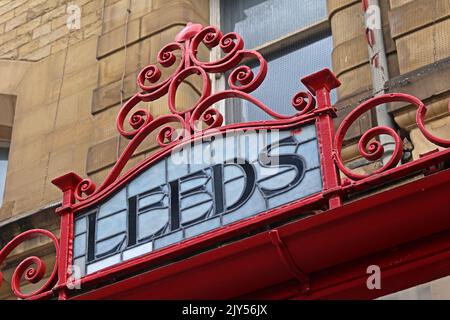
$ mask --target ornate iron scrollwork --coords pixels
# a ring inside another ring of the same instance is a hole
[[[425,117],[427,110],[426,105],[419,99],[411,95],[400,93],[392,93],[375,97],[366,101],[354,109],[342,122],[336,133],[334,140],[335,154],[335,161],[340,170],[349,178],[355,180],[360,180],[375,174],[379,174],[397,166],[402,158],[403,150],[403,142],[399,135],[394,129],[383,126],[378,126],[370,129],[363,134],[358,143],[359,154],[366,159],[373,161],[379,160],[384,154],[384,149],[380,142],[373,139],[382,134],[391,136],[395,144],[394,150],[389,160],[380,168],[369,174],[359,174],[350,170],[345,166],[341,156],[344,139],[348,130],[355,121],[364,113],[384,103],[399,102],[406,102],[417,107],[416,116],[416,123],[419,129],[426,138],[431,142],[442,147],[450,147],[450,141],[436,136],[427,130],[425,126]]]
[[[21,279],[23,278],[27,281],[34,284],[39,282],[44,278],[46,270],[46,264],[41,258],[34,256],[29,257],[23,260],[14,271],[11,282],[11,288],[15,296],[22,299],[27,299],[40,294],[51,289],[57,280],[59,245],[58,240],[52,233],[46,230],[38,229],[34,229],[22,233],[11,240],[0,252],[0,265],[4,262],[8,255],[18,246],[26,240],[39,236],[44,236],[50,239],[53,243],[56,253],[55,265],[50,276],[40,288],[30,293],[23,293],[21,289]],[[2,274],[0,271],[0,287],[2,283]]]
[[[277,113],[249,94],[260,86],[266,76],[268,67],[267,62],[259,52],[252,50],[244,50],[244,40],[236,33],[232,32],[225,35],[216,27],[212,26],[203,27],[198,24],[188,24],[177,36],[174,42],[170,43],[161,49],[157,56],[157,61],[160,66],[156,64],[149,65],[142,69],[137,78],[138,85],[142,91],[137,93],[124,104],[118,115],[116,123],[118,132],[124,137],[131,140],[127,147],[104,182],[97,189],[93,182],[88,178],[81,181],[76,189],[75,196],[78,201],[83,201],[111,185],[119,176],[127,162],[140,144],[153,132],[157,132],[156,138],[158,145],[162,148],[169,147],[183,139],[205,133],[210,129],[222,127],[224,117],[218,109],[214,108],[215,103],[230,98],[237,98],[249,101],[274,119],[290,121],[310,113],[314,109],[315,103],[313,96],[306,92],[300,92],[292,99],[292,105],[298,112],[293,115],[288,116]],[[191,75],[199,75],[202,80],[202,89],[201,96],[193,106],[183,111],[178,110],[175,102],[175,98],[179,85]],[[138,103],[154,101],[165,95],[168,95],[168,114],[155,117],[148,111],[144,109],[137,109],[128,117],[128,122],[132,129],[127,131],[123,126],[130,112]],[[225,73],[229,71],[228,80],[229,89],[212,95],[209,73]],[[201,62],[197,56],[200,44],[204,44],[209,49],[219,46],[225,55],[216,61]],[[173,73],[161,82],[161,68],[170,68],[178,61],[175,52],[179,52],[180,60],[178,65]],[[250,67],[240,64],[249,57],[259,62],[259,72],[255,75]],[[183,129],[181,134],[175,128],[174,123]]]

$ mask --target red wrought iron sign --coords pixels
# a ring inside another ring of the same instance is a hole
[[[337,113],[330,100],[330,92],[341,84],[329,69],[325,69],[301,79],[310,92],[300,92],[291,99],[295,113],[290,116],[278,114],[250,94],[263,82],[268,69],[267,62],[258,52],[244,49],[244,42],[237,33],[222,34],[217,27],[188,24],[173,41],[158,52],[157,65],[148,65],[138,74],[137,82],[141,90],[124,104],[117,117],[117,131],[130,142],[102,184],[97,187],[90,179],[84,179],[72,172],[52,180],[63,193],[62,206],[56,210],[61,219],[60,239],[46,230],[31,230],[16,237],[0,251],[0,264],[19,243],[33,237],[42,236],[50,238],[56,250],[56,263],[50,276],[36,292],[23,293],[20,286],[22,278],[31,283],[42,282],[46,269],[44,261],[34,256],[26,259],[18,266],[11,281],[14,294],[23,299],[71,298],[100,286],[110,280],[163,266],[178,259],[209,250],[246,234],[256,234],[274,224],[300,218],[312,212],[325,212],[344,205],[350,195],[395,181],[410,174],[423,172],[450,159],[449,150],[437,151],[417,160],[401,164],[403,148],[399,134],[393,129],[379,126],[366,131],[357,143],[361,156],[371,161],[379,160],[385,152],[376,138],[383,134],[390,135],[395,140],[395,150],[387,163],[370,174],[356,173],[345,166],[342,156],[343,139],[351,125],[364,113],[384,103],[405,102],[417,107],[416,122],[423,135],[431,142],[444,148],[450,147],[450,141],[435,136],[425,128],[426,107],[418,98],[405,94],[387,94],[370,99],[353,110],[342,122],[335,134],[333,120]],[[231,97],[246,100],[266,113],[272,120],[224,125],[224,117],[214,104]],[[202,79],[201,96],[193,106],[180,110],[175,99],[179,85],[191,75]],[[270,237],[284,263],[302,285],[302,293],[309,290],[309,276],[295,264],[276,230],[271,230]],[[136,150],[147,139],[155,139],[160,149],[126,172],[122,171]],[[168,94],[168,114],[155,117],[147,109],[135,108],[138,104],[152,102]],[[224,56],[216,61],[200,61],[197,55],[201,44],[211,49],[220,46]],[[216,93],[211,92],[210,74],[227,73],[229,89]],[[256,73],[244,63],[249,60],[258,61],[259,67]],[[173,74],[162,80],[162,68],[174,68]]]

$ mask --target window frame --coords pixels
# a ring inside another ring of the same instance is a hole
[[[259,52],[265,57],[267,57],[290,46],[301,42],[310,43],[318,41],[332,35],[331,28],[331,23],[327,15],[327,17],[314,23],[282,36],[253,48],[246,48],[250,50],[255,50]],[[224,115],[224,120],[225,124],[248,121],[248,116],[243,108],[230,108],[231,113],[227,111],[224,99],[216,104],[217,109]],[[210,24],[221,28],[221,0],[209,0],[210,16]],[[212,93],[220,92],[226,89],[226,81],[225,74],[210,74]],[[217,46],[212,49],[210,53],[210,60],[213,61],[220,59],[221,55],[221,49]]]
[[[6,189],[7,175],[9,162],[10,146],[10,141],[0,139],[0,149],[7,149],[7,154],[8,156],[6,161],[5,176],[4,180],[2,179],[4,181],[0,181],[0,185],[3,185],[3,191],[4,192],[0,193],[0,208],[2,208],[4,204],[4,198]]]

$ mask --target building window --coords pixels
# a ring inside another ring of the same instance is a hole
[[[300,82],[300,78],[326,67],[331,68],[331,57],[332,47],[331,28],[327,16],[326,0],[211,0],[211,24],[220,25],[223,34],[234,31],[241,35],[247,49],[255,49],[262,53],[269,64],[268,73],[264,82],[252,95],[279,113],[288,115],[293,113],[291,98],[299,91],[306,90]],[[228,123],[232,122],[265,120],[269,118],[265,113],[254,107],[248,102],[235,99],[226,102],[226,118]],[[215,82],[216,90],[224,89],[226,85],[225,77]],[[254,72],[256,75],[258,66],[249,62],[250,67],[255,68]],[[218,55],[217,51],[212,53],[214,58]]]
[[[0,145],[0,207],[2,206],[3,202],[4,193],[5,187],[8,160],[9,148],[5,147],[4,147]]]

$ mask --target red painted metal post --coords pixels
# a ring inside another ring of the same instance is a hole
[[[334,126],[333,119],[336,115],[331,103],[330,96],[330,91],[340,86],[340,82],[329,69],[324,69],[306,77],[301,80],[304,85],[316,96],[317,108],[318,111],[329,110],[329,112],[321,112],[318,117],[317,122],[317,129],[318,141],[320,149],[322,169],[323,187],[325,195],[330,195],[329,200],[329,205],[330,209],[337,207],[342,205],[342,201],[338,193],[340,189],[340,178],[334,162],[333,152]]]
[[[57,213],[61,216],[60,231],[60,250],[59,257],[57,262],[59,267],[58,272],[58,277],[59,279],[57,287],[60,300],[66,300],[68,297],[67,286],[67,282],[72,272],[71,268],[72,264],[73,232],[73,213],[71,207],[75,200],[75,190],[82,180],[83,179],[76,174],[71,172],[53,180],[52,183],[63,191],[63,202],[61,207],[57,209]]]

